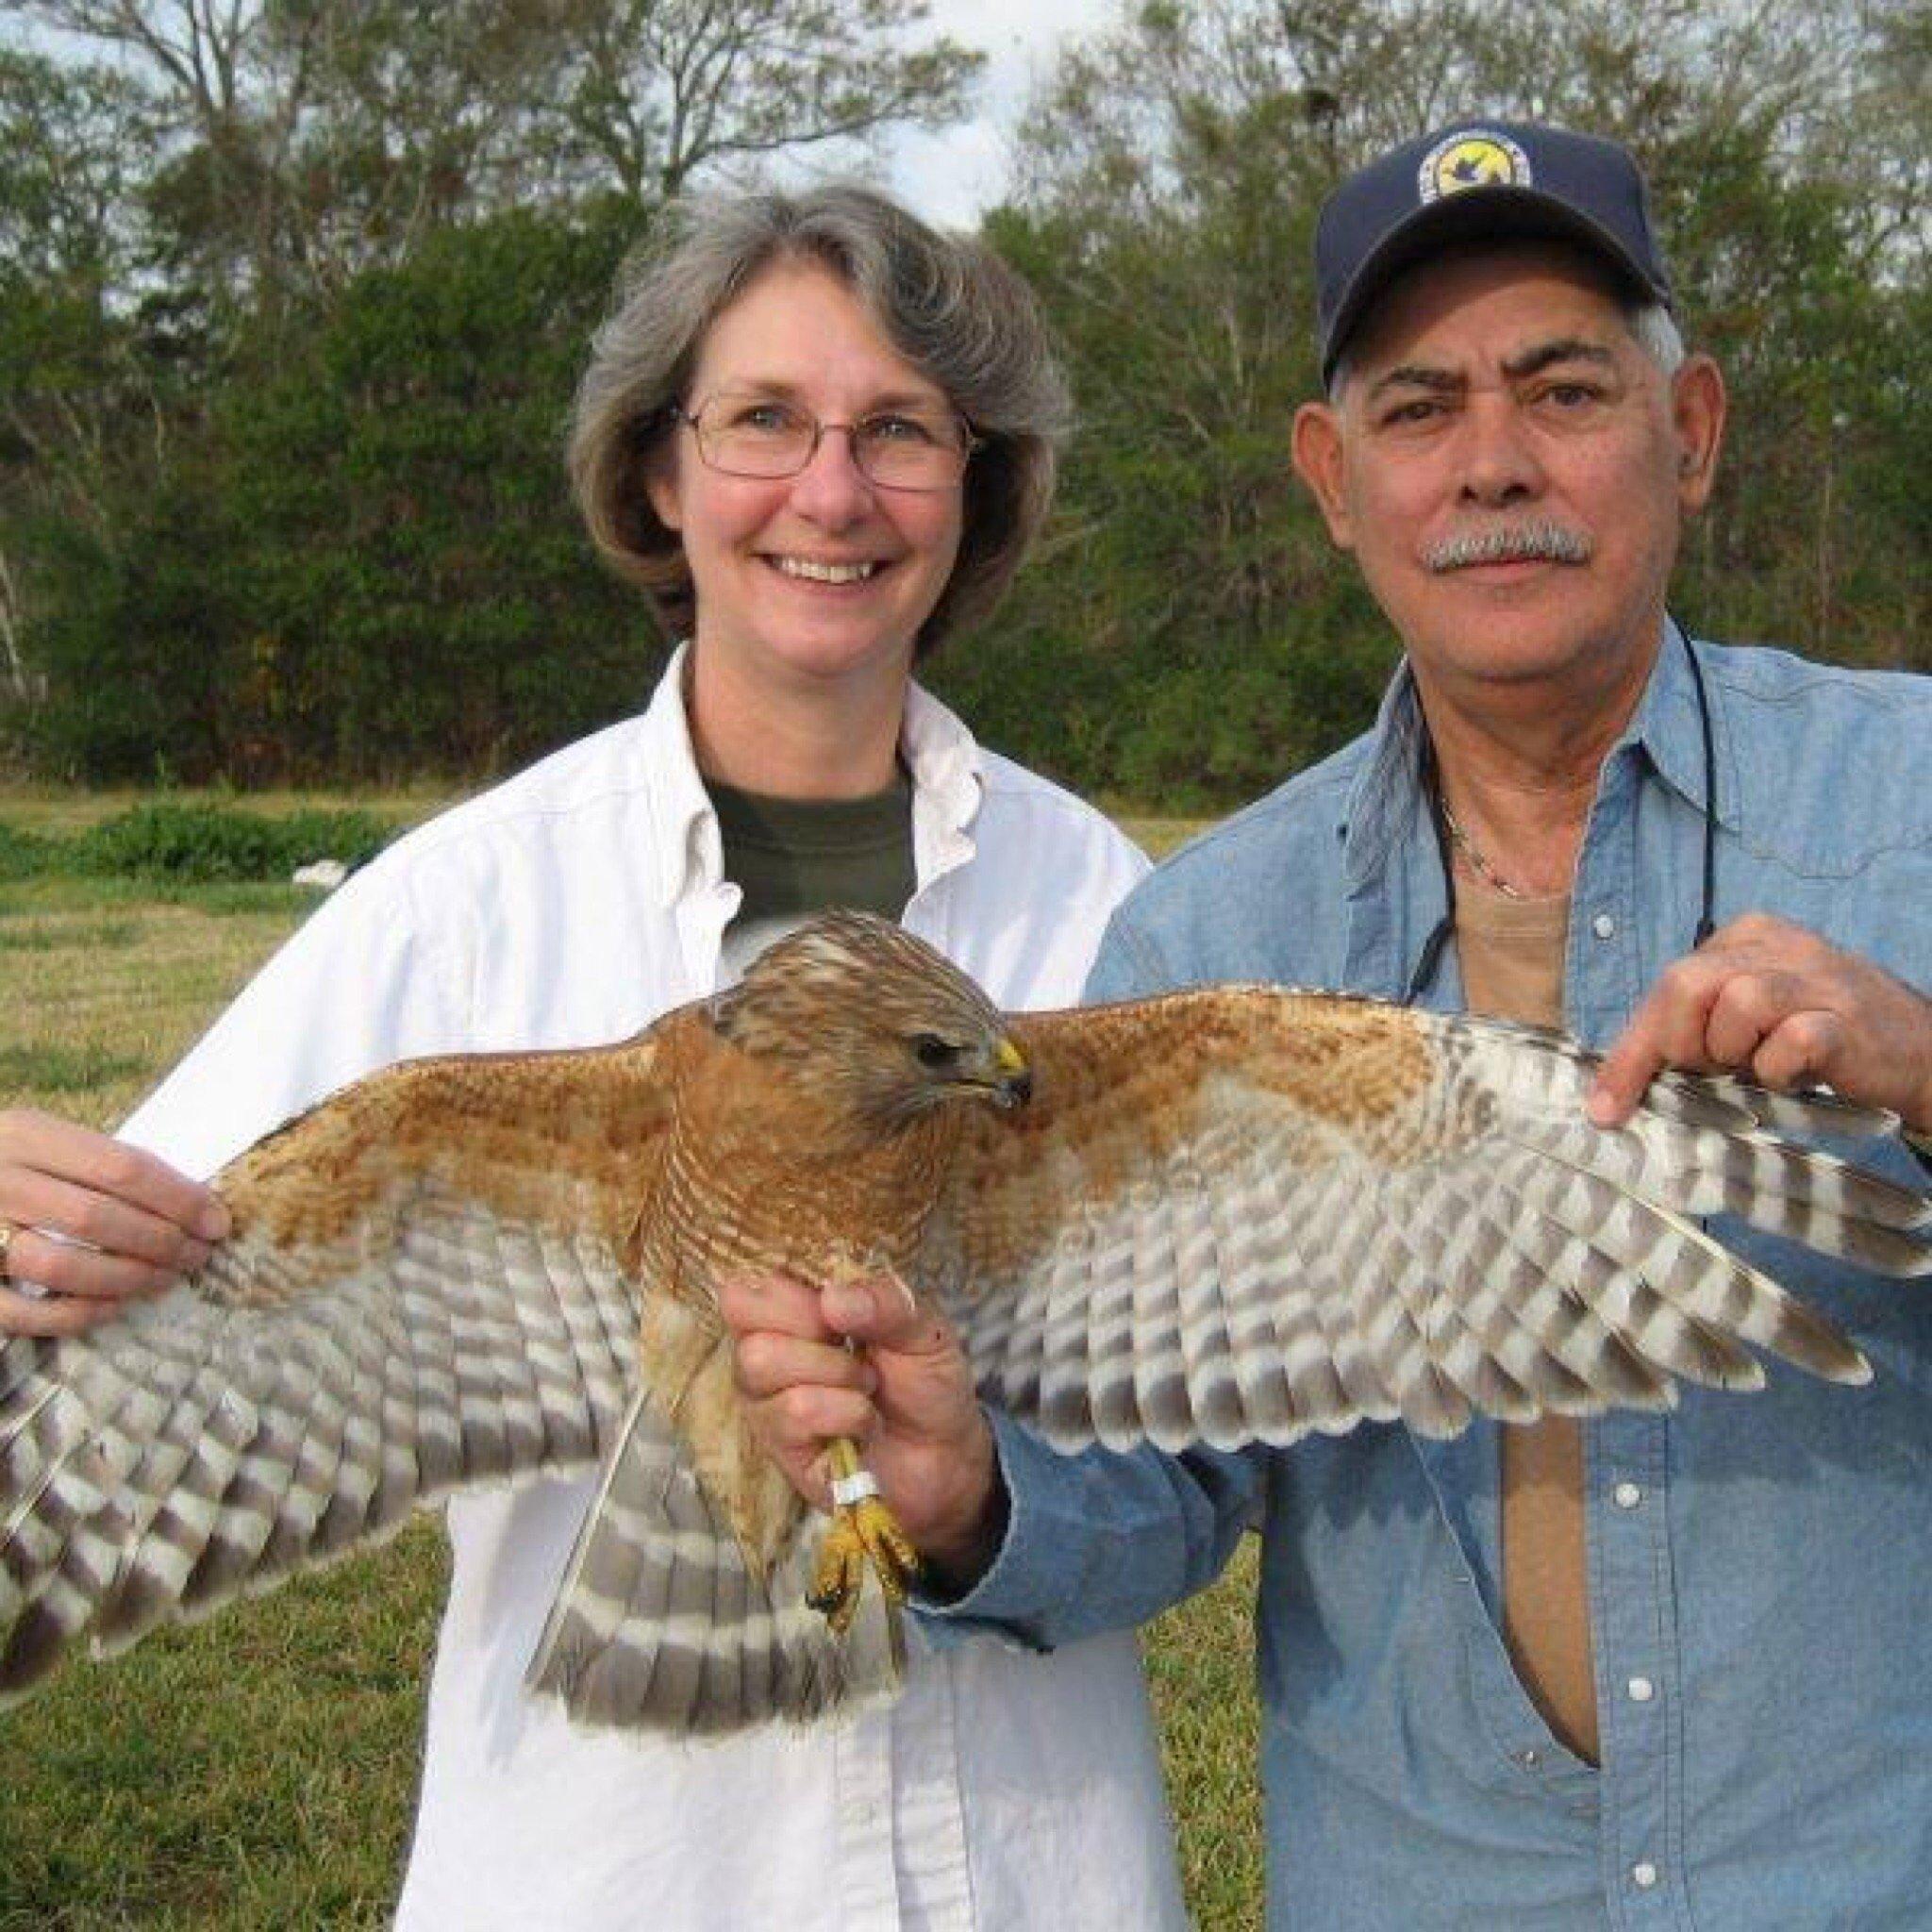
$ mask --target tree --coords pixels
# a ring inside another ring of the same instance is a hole
[[[107,528],[111,477],[154,426],[153,393],[134,351],[132,329],[116,295],[133,256],[135,237],[128,220],[128,159],[144,128],[146,103],[139,89],[105,68],[61,65],[42,57],[0,50],[0,148],[8,158],[0,176],[0,714],[33,706],[45,689],[31,649],[33,598],[25,548],[33,523],[65,517],[97,531]]]
[[[105,472],[125,425],[129,391],[142,386],[130,361],[124,289],[137,245],[128,212],[130,155],[145,131],[147,103],[139,90],[104,67],[63,66],[45,58],[0,51],[0,137],[8,163],[0,174],[0,508],[33,493],[98,522]]]
[[[941,126],[962,112],[967,87],[985,58],[946,38],[930,39],[926,0],[581,0],[572,14],[555,112],[565,155],[604,171],[603,181],[642,207],[678,192],[698,170],[724,161],[755,159],[784,150],[859,142],[893,126]]]
[[[245,0],[23,0],[22,13],[108,54],[118,70],[135,74],[151,101],[155,150],[142,156],[148,172],[142,190],[150,214],[163,231],[173,230],[176,271],[204,282],[208,298],[218,306],[240,296],[246,276],[259,289],[270,287],[284,157],[303,101],[304,61],[278,70],[268,58],[262,11]]]
[[[24,0],[23,12],[111,52],[144,80],[163,142],[147,192],[171,271],[220,305],[258,313],[298,290],[340,286],[362,265],[400,261],[432,227],[537,202],[554,205],[614,188],[645,209],[709,165],[808,146],[861,142],[895,125],[938,125],[958,114],[982,57],[929,31],[926,0]]]
[[[47,609],[36,634],[51,689],[26,727],[42,768],[96,782],[391,780],[425,772],[482,774],[528,758],[635,705],[663,652],[636,596],[602,575],[570,505],[562,466],[563,424],[585,341],[635,221],[614,202],[577,218],[515,212],[435,234],[407,264],[361,274],[339,300],[282,321],[278,369],[232,381],[211,398],[205,435],[181,443],[101,534],[63,525],[41,547]]]

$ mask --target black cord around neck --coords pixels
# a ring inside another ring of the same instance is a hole
[[[1457,921],[1457,891],[1452,853],[1443,807],[1439,765],[1432,739],[1424,724],[1422,751],[1420,779],[1428,805],[1445,897],[1445,910],[1425,938],[1401,1003],[1410,1006],[1435,978],[1442,954],[1454,934]]]
[[[1705,788],[1703,806],[1703,846],[1700,916],[1693,935],[1693,948],[1702,945],[1714,932],[1716,822],[1716,763],[1713,724],[1702,666],[1688,631],[1678,626],[1696,692],[1702,741]]]

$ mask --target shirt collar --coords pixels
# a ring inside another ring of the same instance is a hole
[[[914,781],[913,818],[915,873],[921,888],[969,860],[975,850],[972,829],[980,808],[984,790],[983,755],[965,724],[949,708],[915,684],[908,687],[900,747]]]
[[[658,833],[654,844],[658,903],[668,909],[698,889],[718,885],[723,875],[722,837],[697,766],[683,696],[691,646],[687,641],[675,649],[641,723],[645,790]]]
[[[1348,793],[1343,824],[1338,828],[1342,841],[1344,878],[1351,894],[1365,886],[1386,868],[1393,852],[1411,828],[1423,805],[1422,774],[1426,733],[1410,667],[1405,656],[1385,692],[1370,741],[1370,753]]]
[[[646,788],[660,834],[656,850],[658,901],[668,908],[697,891],[714,888],[723,881],[723,843],[719,824],[697,767],[685,703],[685,685],[691,647],[688,641],[675,649],[642,720]],[[964,724],[940,702],[916,685],[908,686],[900,746],[913,781],[914,869],[921,888],[970,859],[974,849],[972,832],[983,793],[982,754]]]
[[[1691,667],[1691,654],[1699,649],[1672,619],[1666,618],[1662,643],[1643,694],[1622,738],[1610,753],[1641,752],[1662,783],[1675,791],[1698,813],[1714,810],[1717,821],[1728,830],[1738,829],[1740,794],[1726,715],[1709,688],[1709,669],[1704,672],[1711,724],[1717,795],[1712,801],[1707,780],[1698,682]]]

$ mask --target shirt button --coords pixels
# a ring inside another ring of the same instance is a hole
[[[1642,1500],[1642,1490],[1637,1483],[1626,1480],[1617,1483],[1613,1491],[1613,1500],[1618,1507],[1626,1510],[1636,1508]]]
[[[1659,1874],[1655,1864],[1647,1860],[1641,1860],[1632,1866],[1630,1875],[1633,1883],[1640,1889],[1646,1890],[1654,1888],[1658,1881]]]
[[[1524,1769],[1536,1769],[1541,1763],[1541,1754],[1534,1748],[1524,1748],[1516,1754],[1516,1762]]]
[[[1643,1675],[1637,1675],[1627,1679],[1626,1690],[1630,1701],[1641,1704],[1650,1702],[1655,1697],[1655,1687],[1653,1681]]]
[[[1616,929],[1616,920],[1607,912],[1600,912],[1591,920],[1591,930],[1601,940],[1607,940],[1614,936]]]

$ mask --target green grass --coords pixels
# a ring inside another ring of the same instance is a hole
[[[138,922],[130,919],[83,918],[26,924],[9,924],[0,920],[0,953],[13,952],[121,948],[136,943],[142,932]]]
[[[1152,858],[1163,857],[1207,829],[1216,822],[1210,819],[1155,817],[1125,810],[1116,810],[1112,814],[1117,824]]]
[[[89,1094],[98,1088],[146,1073],[146,1061],[141,1057],[114,1053],[99,1046],[70,1047],[56,1043],[25,1045],[14,1044],[0,1046],[0,1091],[13,1092],[32,1090],[51,1094]]]
[[[1149,1624],[1141,1641],[1179,1840],[1181,1874],[1191,1916],[1202,1932],[1244,1932],[1262,1924],[1262,1868],[1257,1765],[1259,1717],[1255,1683],[1252,1613],[1257,1572],[1257,1544],[1245,1537],[1219,1585]]]
[[[413,1807],[424,1687],[445,1574],[441,1538],[425,1522],[388,1547],[190,1628],[162,1631],[123,1659],[69,1668],[42,1693],[0,1717],[0,1932],[102,1932],[125,1926],[192,1932],[385,1924],[392,1907]],[[135,881],[38,876],[0,884],[0,1105],[33,1104],[105,1127],[122,1117],[316,901],[315,894],[281,886],[156,887]],[[1261,1924],[1249,1607],[1253,1559],[1244,1550],[1221,1586],[1153,1624],[1144,1639],[1191,1907],[1202,1932],[1243,1932]],[[0,822],[63,836],[140,801],[132,796],[0,791]],[[427,814],[429,799],[270,800],[274,808],[364,807],[406,822]],[[1150,851],[1164,851],[1197,825],[1141,818],[1129,829]]]
[[[70,1669],[45,1691],[0,1720],[0,1928],[253,1927],[382,1924],[392,1906],[414,1794],[424,1679],[445,1572],[440,1538],[425,1522],[396,1544],[191,1628],[160,1632],[125,1658]]]

